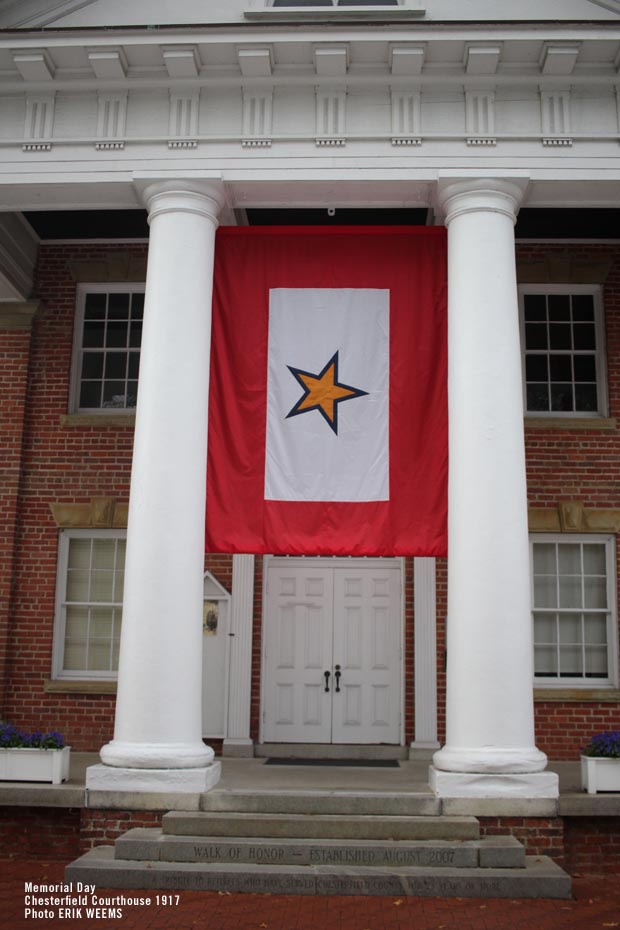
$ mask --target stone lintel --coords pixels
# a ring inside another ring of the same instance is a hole
[[[539,508],[533,507],[528,509],[528,522],[530,533],[557,533],[561,532],[572,533],[615,533],[620,532],[620,508],[586,508],[580,501],[562,501],[557,504],[555,508]]]
[[[0,303],[0,329],[5,330],[30,330],[36,315],[39,309],[39,304],[37,300],[30,302],[14,302]]]
[[[79,283],[123,282],[142,283],[146,280],[147,257],[137,256],[129,252],[115,252],[100,260],[84,259],[79,259],[69,262],[70,273],[75,281]]]
[[[61,528],[126,528],[127,524],[128,503],[117,503],[113,497],[97,497],[86,503],[73,503],[53,502],[49,504],[56,525]]]
[[[546,255],[535,258],[517,258],[517,279],[520,284],[530,283],[539,284],[555,283],[562,284],[603,284],[606,280],[612,265],[611,259],[585,259],[581,256],[574,255],[569,252],[551,252]]]

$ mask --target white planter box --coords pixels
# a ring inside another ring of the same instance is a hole
[[[599,791],[620,792],[620,759],[581,756],[581,769],[582,787],[590,794],[594,794]]]
[[[70,746],[59,749],[18,748],[0,749],[0,780],[20,781],[51,782],[56,785],[68,779],[70,758]]]

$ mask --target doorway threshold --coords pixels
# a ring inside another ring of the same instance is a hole
[[[254,749],[255,756],[260,758],[306,760],[316,759],[325,760],[348,760],[359,765],[359,760],[404,760],[408,758],[408,747],[396,745],[343,744],[273,743],[256,743]]]

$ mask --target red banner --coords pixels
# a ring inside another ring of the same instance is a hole
[[[447,429],[446,237],[443,228],[393,227],[251,227],[219,230],[215,258],[208,445],[206,549],[213,552],[390,556],[438,556],[446,554],[448,436]]]

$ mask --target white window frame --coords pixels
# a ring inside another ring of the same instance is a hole
[[[110,294],[115,293],[145,293],[145,283],[125,282],[121,283],[86,283],[78,284],[76,295],[76,306],[73,341],[69,403],[69,414],[83,414],[103,416],[116,415],[135,415],[135,407],[80,407],[81,373],[81,367],[83,347],[83,333],[86,298],[89,294],[96,293]],[[124,351],[119,347],[118,351]]]
[[[297,6],[293,5],[274,7],[274,0],[249,0],[247,9],[243,11],[245,19],[296,19],[305,17],[314,20],[319,20],[323,18],[335,19],[360,18],[371,20],[390,18],[401,19],[419,18],[425,15],[426,9],[421,0],[397,0],[396,4],[387,6],[375,5],[357,5],[338,6],[338,0],[332,0],[329,6],[310,5],[306,6]]]
[[[59,537],[54,630],[52,657],[52,680],[117,680],[118,675],[117,671],[106,672],[99,670],[64,670],[64,664],[66,615],[66,593],[68,574],[69,547],[71,539],[98,539],[105,538],[126,539],[126,529],[66,529],[60,531]],[[122,607],[122,602],[105,602],[117,606]]]
[[[608,416],[608,396],[604,310],[601,287],[597,285],[584,285],[568,284],[523,284],[518,287],[521,342],[524,417],[539,418],[564,418],[568,419],[583,418],[599,418]],[[585,294],[593,296],[596,345],[595,360],[598,407],[597,411],[536,411],[527,409],[526,354],[524,296],[529,294],[544,295],[562,294],[577,295]]]
[[[618,632],[616,562],[616,549],[615,536],[608,534],[571,534],[565,533],[549,534],[537,533],[530,535],[530,569],[532,636],[534,650],[534,613],[544,613],[546,609],[551,613],[562,612],[561,608],[537,608],[534,603],[534,575],[533,546],[540,543],[567,544],[573,543],[588,544],[605,544],[607,582],[607,664],[608,672],[606,678],[538,676],[534,675],[534,688],[561,689],[597,690],[618,688]],[[531,663],[534,670],[534,651]]]

